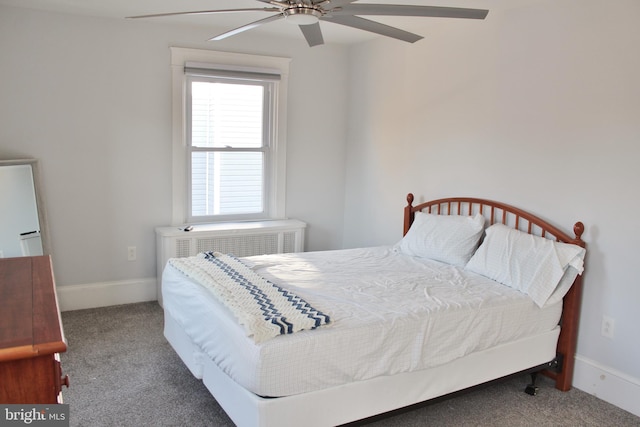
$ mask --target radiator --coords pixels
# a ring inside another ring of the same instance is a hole
[[[157,253],[157,295],[158,301],[162,306],[161,279],[163,270],[169,258],[184,257],[192,256],[205,251],[216,251],[241,257],[256,255],[279,253],[301,252],[304,248],[304,235],[306,223],[296,220],[273,220],[252,222],[193,225],[193,231],[182,231],[180,227],[156,227]]]

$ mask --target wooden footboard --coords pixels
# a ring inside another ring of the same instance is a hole
[[[413,206],[414,196],[410,192],[407,196],[407,205],[404,211],[404,224],[403,235],[407,233],[415,217],[415,212],[423,211],[431,214],[448,215],[474,215],[478,213],[484,216],[490,225],[500,223],[527,233],[557,241],[586,247],[586,243],[581,239],[584,232],[584,225],[580,222],[576,222],[573,228],[573,237],[546,221],[523,210],[502,203],[484,199],[459,197],[438,199],[426,202]],[[557,372],[545,371],[545,374],[555,379],[556,387],[564,392],[571,388],[573,375],[581,303],[583,275],[577,277],[568,293],[564,296],[562,316],[560,321],[561,331],[557,346],[558,361],[559,365]]]

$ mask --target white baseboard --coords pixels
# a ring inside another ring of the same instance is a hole
[[[147,278],[80,285],[59,286],[56,288],[59,306],[61,311],[67,311],[100,307],[150,301],[156,300],[156,277],[152,278]]]
[[[573,382],[573,385],[577,388],[625,410],[637,416],[640,416],[640,384],[640,380],[609,367],[601,365],[597,362],[576,354]]]

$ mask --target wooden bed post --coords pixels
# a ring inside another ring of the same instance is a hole
[[[582,275],[579,275],[572,286],[563,299],[563,308],[561,322],[561,330],[557,347],[558,354],[562,356],[558,373],[551,372],[549,376],[556,379],[556,388],[562,391],[567,391],[571,389],[574,369],[575,359],[582,293]],[[578,221],[574,226],[575,239],[574,243],[582,247],[587,247],[581,237],[584,231],[584,224]]]
[[[406,198],[408,204],[404,209],[404,222],[403,237],[407,233],[414,219],[415,214],[414,213],[412,204],[414,200],[414,195],[409,192]]]

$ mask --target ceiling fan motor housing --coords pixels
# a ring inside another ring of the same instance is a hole
[[[317,23],[319,20],[319,18],[323,16],[323,11],[317,8],[312,7],[300,6],[295,6],[283,10],[283,14],[287,20],[297,25],[309,25]]]

